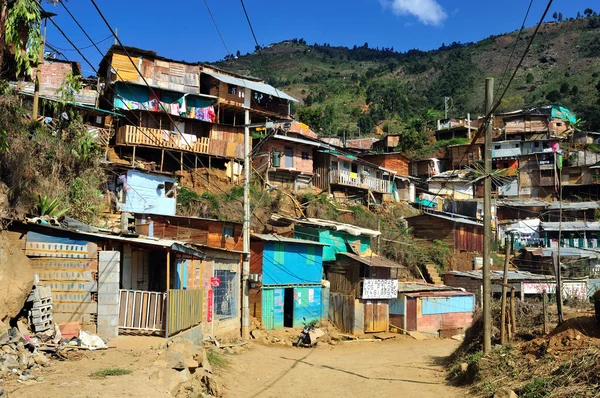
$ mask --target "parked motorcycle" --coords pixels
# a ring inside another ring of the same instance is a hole
[[[305,318],[303,318],[303,328],[299,337],[295,345],[295,346],[300,347],[312,347],[317,344],[317,340],[325,334],[324,332],[317,327],[312,323],[307,323]]]

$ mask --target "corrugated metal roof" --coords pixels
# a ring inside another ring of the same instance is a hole
[[[558,230],[567,231],[580,231],[587,230],[600,231],[600,222],[571,221],[573,222],[541,222],[540,224],[541,228],[545,231],[560,231]]]
[[[236,85],[240,87],[246,87],[252,90],[260,92],[266,94],[289,100],[290,101],[298,102],[298,100],[292,97],[284,92],[273,87],[267,84],[222,74],[215,73],[204,71],[202,73],[209,75],[223,82]]]
[[[264,241],[285,243],[296,244],[302,244],[324,246],[331,246],[328,244],[310,240],[299,239],[293,238],[283,237],[278,235],[260,234],[252,234],[251,237]]]
[[[547,276],[535,274],[523,271],[508,271],[508,281],[533,280],[551,280]],[[448,274],[461,277],[466,277],[474,279],[482,280],[482,270],[474,270],[472,271],[449,271],[445,273]],[[491,270],[490,275],[492,280],[503,280],[503,271],[499,271]]]
[[[330,228],[339,231],[346,232],[353,236],[358,236],[362,235],[366,236],[375,237],[381,235],[382,232],[359,227],[354,225],[341,223],[332,221],[314,218],[296,218],[284,216],[272,213],[271,220],[278,222],[285,222],[291,224],[298,224],[308,226]]]
[[[460,217],[454,217],[435,213],[431,213],[427,212],[420,215],[414,217],[417,217],[425,215],[439,218],[452,221],[458,223],[470,225],[474,225],[483,227],[483,223]],[[409,217],[406,219],[408,220],[411,218]]]
[[[600,257],[600,250],[590,249],[584,249],[572,247],[560,247],[560,259],[577,259],[592,258],[596,258]],[[525,248],[526,251],[531,253],[536,256],[548,257],[552,257],[553,253],[559,250],[556,248]]]
[[[600,209],[600,202],[592,201],[587,202],[562,202],[562,210],[579,210],[596,209]],[[561,202],[554,202],[549,205],[548,209],[557,210],[561,208]]]
[[[376,255],[368,256],[359,256],[353,253],[341,252],[337,254],[350,258],[368,266],[373,267],[396,268],[405,268],[405,267],[388,259]]]
[[[501,199],[496,202],[496,206],[515,207],[542,207],[546,208],[551,203],[543,201],[526,199],[526,200]]]
[[[398,288],[398,293],[430,292],[453,291],[462,292],[464,289],[442,285],[435,285],[420,283],[399,283]]]
[[[313,141],[293,137],[278,135],[273,135],[273,138],[288,141],[299,143],[312,146],[320,147],[321,145],[320,143]]]

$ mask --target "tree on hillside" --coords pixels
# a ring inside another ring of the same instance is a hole
[[[31,62],[38,59],[41,43],[41,12],[37,1],[33,0],[0,0],[0,67],[4,64],[6,48],[10,49],[11,54],[14,58],[15,62],[17,76],[23,72],[31,73]]]
[[[581,14],[578,10],[577,14],[576,19],[580,19],[581,18]]]
[[[586,8],[584,11],[584,13],[586,16],[587,17],[591,17],[594,13],[594,11],[590,8]]]
[[[563,20],[563,15],[564,14],[560,13],[558,15],[558,22],[562,22]]]
[[[552,16],[552,18],[556,21],[558,17],[558,16],[557,12],[554,12]]]

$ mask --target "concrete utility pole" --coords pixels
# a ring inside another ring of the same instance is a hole
[[[490,352],[491,348],[491,290],[490,267],[491,222],[491,183],[492,161],[491,156],[493,124],[493,115],[490,115],[485,134],[485,141],[484,164],[485,168],[484,189],[484,225],[483,258],[483,322],[483,350],[484,354]],[[485,101],[485,111],[487,115],[491,112],[493,105],[493,98],[494,78],[486,78]]]
[[[506,344],[506,310],[507,294],[508,274],[508,270],[510,258],[511,246],[511,240],[507,235],[505,239],[505,257],[503,277],[502,293],[501,304],[501,337],[500,337],[502,346]]]
[[[449,102],[451,98],[449,97],[444,97],[445,115],[445,119],[448,119],[449,103]]]
[[[249,304],[249,289],[250,257],[250,223],[251,219],[250,202],[250,169],[251,165],[250,152],[250,117],[249,110],[246,108],[244,120],[244,196],[243,205],[244,209],[243,228],[243,248],[242,283],[242,327],[241,329],[242,339],[249,340],[250,319]]]
[[[559,184],[559,220],[558,243],[557,252],[553,252],[553,264],[555,268],[556,282],[556,294],[558,318],[558,324],[560,325],[564,322],[563,305],[563,298],[562,279],[560,255],[560,251],[562,235],[562,228],[563,210],[562,205],[563,201],[562,192],[562,168],[561,168],[558,182]],[[554,155],[554,159],[555,169],[557,164],[556,157],[556,152]]]

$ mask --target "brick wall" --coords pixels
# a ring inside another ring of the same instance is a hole
[[[293,142],[288,142],[276,139],[270,139],[268,142],[264,143],[259,154],[267,154],[276,151],[282,154],[285,154],[285,147],[293,148],[293,166],[290,170],[300,171],[307,173],[313,173],[313,147]],[[268,156],[263,156],[254,158],[254,167],[258,168],[269,161]],[[277,169],[285,170],[285,156],[281,156],[280,161],[280,165]],[[309,157],[306,159],[302,159],[302,154],[304,151]]]
[[[431,333],[438,333],[442,330],[452,330],[453,332],[457,330],[463,330],[470,326],[473,320],[473,314],[470,312],[462,312],[458,313],[435,314],[427,315],[418,315],[417,324],[417,330],[422,332]]]
[[[72,72],[72,66],[70,63],[56,62],[46,60],[41,69],[41,84],[45,84],[53,86],[58,87],[63,83],[66,75],[70,72]],[[35,76],[35,68],[33,68],[33,76]]]
[[[403,155],[399,154],[380,154],[382,155],[366,156],[364,158],[365,160],[372,163],[388,169],[396,171],[398,175],[405,176],[409,176],[409,164],[408,160]]]

